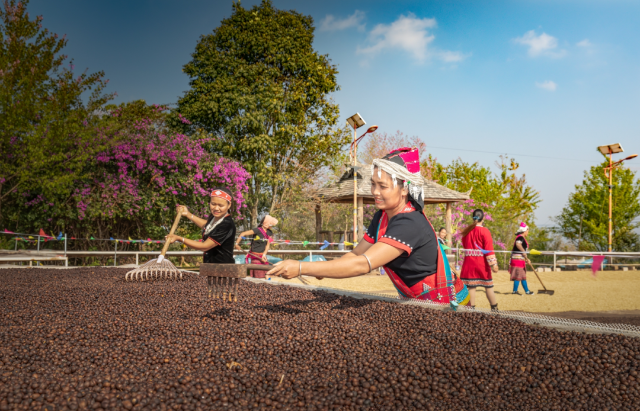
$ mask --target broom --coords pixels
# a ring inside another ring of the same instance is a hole
[[[552,295],[556,292],[553,290],[548,290],[538,275],[537,271],[536,270],[530,261],[531,260],[527,260],[530,266],[543,288],[543,290],[538,290],[539,295],[540,294],[547,294]],[[542,254],[539,251],[532,249],[530,253],[530,254],[534,255],[538,255]]]
[[[141,281],[145,281],[151,279],[178,279],[178,277],[182,280],[182,272],[169,261],[165,256],[170,244],[168,241],[166,241],[159,257],[151,260],[139,267],[126,273],[125,278],[126,281],[134,280]],[[182,214],[178,212],[170,231],[169,235],[173,235],[179,223]]]

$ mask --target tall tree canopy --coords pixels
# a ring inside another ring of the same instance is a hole
[[[574,244],[580,250],[588,250],[606,251],[608,247],[608,178],[604,175],[603,168],[608,166],[610,162],[606,161],[600,165],[592,167],[584,173],[584,179],[581,184],[575,186],[575,191],[570,194],[567,204],[556,219],[560,233]],[[638,228],[640,224],[637,220],[640,215],[640,180],[636,179],[634,172],[623,166],[614,170],[613,175],[612,219],[613,225],[613,251],[640,251],[640,238],[634,230]]]
[[[43,28],[41,15],[31,20],[27,11],[27,1],[9,0],[0,7],[0,152],[2,156],[0,163],[0,223],[3,223],[3,212],[9,202],[19,201],[23,194],[45,197],[65,191],[70,192],[74,181],[86,170],[84,165],[93,154],[104,149],[107,142],[94,139],[92,124],[98,120],[94,113],[112,97],[101,93],[105,85],[102,72],[74,74],[73,63],[65,64],[67,56],[60,53],[68,41]],[[86,102],[80,97],[93,89]]]
[[[314,30],[312,18],[293,11],[276,10],[270,1],[264,0],[249,10],[234,2],[232,15],[210,34],[202,36],[190,61],[183,70],[190,78],[190,88],[179,101],[176,112],[188,119],[191,124],[186,124],[175,116],[173,125],[189,129],[193,134],[208,133],[216,136],[210,147],[214,152],[242,163],[252,176],[247,198],[251,223],[255,224],[259,212],[271,210],[287,189],[291,181],[300,181],[300,176],[312,177],[318,170],[327,165],[348,140],[348,134],[335,128],[339,113],[338,106],[330,100],[329,94],[339,89],[336,80],[337,70],[326,55],[319,55],[312,47]]]

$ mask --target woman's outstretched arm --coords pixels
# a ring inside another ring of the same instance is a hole
[[[200,251],[207,251],[219,245],[210,238],[203,242],[188,239],[181,236],[175,235],[169,235],[164,238],[171,243],[178,242],[182,242],[190,248]]]
[[[331,261],[313,262],[302,262],[291,260],[287,260],[277,263],[275,267],[266,274],[280,276],[287,279],[293,278],[301,274],[311,276],[327,278],[346,278],[353,277],[365,274],[372,270],[388,263],[401,255],[404,251],[384,243],[377,243],[366,248],[366,255],[372,263],[370,268],[366,257],[361,254],[359,255],[352,254],[352,257],[345,257]],[[353,251],[358,251],[361,242],[357,248]]]
[[[240,233],[237,238],[235,244],[235,248],[239,250],[243,250],[242,249],[239,244],[243,237],[246,237],[252,234],[253,234],[253,230],[248,230]]]

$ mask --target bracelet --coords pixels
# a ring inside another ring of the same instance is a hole
[[[301,274],[301,261],[299,261],[299,273],[298,275],[300,278]]]
[[[369,267],[369,272],[373,271],[372,270],[372,266],[370,260],[366,254],[362,254],[366,259],[368,263]]]
[[[182,242],[184,245],[185,241],[184,237],[182,237],[182,238]]]

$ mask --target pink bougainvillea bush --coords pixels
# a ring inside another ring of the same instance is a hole
[[[215,187],[228,187],[234,196],[234,203],[231,211],[235,218],[239,218],[241,209],[246,207],[244,195],[250,175],[239,163],[212,154],[205,148],[213,137],[197,138],[172,132],[164,126],[163,107],[147,107],[146,116],[134,116],[127,104],[108,110],[96,133],[96,141],[114,140],[109,148],[99,154],[87,165],[91,170],[89,177],[77,182],[75,189],[69,198],[45,198],[37,193],[25,193],[23,206],[31,217],[33,225],[44,227],[46,232],[65,231],[71,236],[83,238],[162,238],[175,217],[175,205],[180,204],[188,206],[191,212],[203,218],[207,218],[211,189]],[[196,235],[200,229],[185,219],[180,226],[183,233]]]

